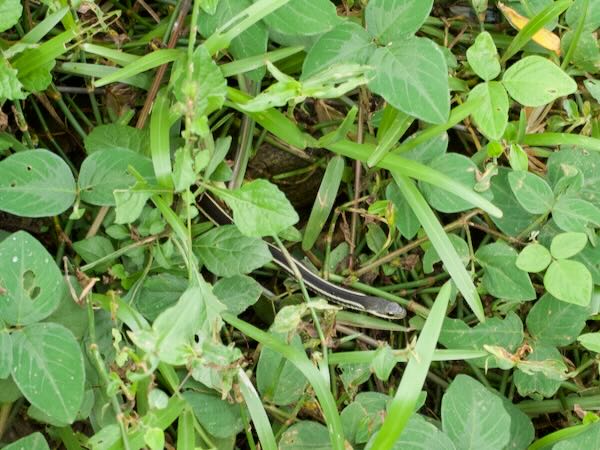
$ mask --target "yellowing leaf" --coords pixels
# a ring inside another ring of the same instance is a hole
[[[559,56],[561,52],[560,47],[560,38],[555,34],[544,28],[542,28],[533,35],[532,39],[537,43],[543,47],[554,52]],[[498,6],[511,25],[516,29],[520,31],[530,22],[530,19],[521,15],[515,10],[499,2]]]

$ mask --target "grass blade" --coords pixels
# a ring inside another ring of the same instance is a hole
[[[387,450],[392,448],[412,415],[429,369],[444,319],[451,292],[451,285],[448,281],[442,288],[439,293],[417,341],[413,356],[409,359],[398,389],[388,410],[388,414],[374,440],[372,448],[380,450]]]
[[[57,67],[57,71],[72,74],[83,76],[97,77],[108,76],[116,73],[120,69],[114,67],[96,64],[84,63],[62,63]],[[140,73],[140,74],[125,78],[119,78],[115,81],[137,87],[144,90],[148,90],[151,84],[151,80],[147,73]]]
[[[150,148],[155,175],[159,184],[169,190],[173,189],[170,143],[170,134],[169,136],[171,122],[169,116],[170,105],[166,90],[162,89],[157,95],[155,102],[154,102],[150,119]]]
[[[306,354],[295,349],[281,340],[228,313],[223,313],[222,318],[228,323],[236,328],[249,337],[257,341],[266,347],[280,354],[288,360],[301,371],[308,380],[312,387],[318,399],[326,421],[330,437],[331,445],[334,450],[345,450],[343,430],[340,417],[338,413],[337,406],[326,382],[317,368],[311,363]]]
[[[453,281],[480,322],[485,322],[485,317],[483,307],[479,296],[470,276],[444,230],[433,212],[420,192],[411,180],[391,170],[391,172],[396,183],[423,227],[432,244],[438,253]]]
[[[227,77],[242,74],[266,65],[266,61],[273,63],[293,55],[303,50],[305,48],[301,46],[296,46],[276,50],[274,51],[242,59],[239,59],[229,63],[223,64],[219,66],[222,72],[223,76]]]
[[[538,134],[530,134],[525,136],[521,143],[530,146],[545,146],[549,147],[566,145],[582,147],[583,148],[590,151],[600,151],[600,139],[581,135],[562,133],[540,133]]]
[[[267,450],[277,450],[277,446],[274,434],[267,415],[261,400],[246,373],[240,368],[238,372],[238,378],[240,390],[248,409],[261,444],[262,449]]]
[[[414,121],[413,117],[400,111],[396,111],[396,116],[381,138],[379,143],[372,154],[369,157],[366,164],[370,167],[377,165],[386,154],[399,140]]]
[[[306,251],[311,249],[319,236],[330,214],[337,196],[345,166],[344,158],[336,155],[330,160],[328,164],[306,226],[302,243],[302,248]]]

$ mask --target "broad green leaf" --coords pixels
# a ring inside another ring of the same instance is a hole
[[[302,249],[306,251],[311,249],[318,238],[330,214],[337,197],[345,166],[345,161],[343,157],[336,155],[329,162],[322,179],[321,184],[306,226],[302,243]]]
[[[248,28],[232,40],[228,48],[232,56],[237,60],[263,54],[267,51],[268,32],[265,26],[262,22],[258,22]],[[214,33],[218,28],[226,23],[236,15],[253,4],[250,0],[219,0],[213,15],[199,15],[198,26],[201,36],[208,37]],[[245,73],[247,77],[257,82],[261,80],[265,73],[264,67]]]
[[[289,450],[304,450],[308,449],[315,450],[331,450],[332,448],[329,442],[329,436],[327,427],[317,422],[309,421],[299,421],[287,429],[282,435],[279,441],[279,448]]]
[[[154,175],[153,165],[150,159],[130,150],[112,148],[107,150],[100,150],[93,153],[84,160],[81,166],[79,181],[81,200],[91,204],[101,206],[115,206],[116,202],[113,194],[114,190],[124,190],[135,184],[136,179],[128,173],[128,166],[131,166],[146,178],[152,179]]]
[[[443,429],[454,443],[456,447],[465,450],[473,449],[482,450],[488,449],[493,450],[504,448],[510,438],[510,417],[504,408],[501,399],[497,397],[475,380],[465,375],[458,375],[447,390],[442,400],[441,411]]]
[[[68,209],[74,202],[76,195],[76,187],[74,178],[67,164],[58,156],[46,150],[38,149],[24,151],[11,155],[0,162],[0,210],[24,217],[44,217],[57,215]]]
[[[526,321],[528,331],[535,339],[546,344],[560,347],[568,345],[574,342],[584,327],[588,316],[587,308],[561,301],[555,298],[551,294],[546,293],[536,302],[528,314]]]
[[[305,390],[307,381],[302,372],[295,367],[292,363],[284,358],[278,353],[268,348],[262,348],[256,370],[256,382],[257,388],[264,400],[268,401],[281,406],[293,404],[301,398]],[[289,345],[298,350],[303,351],[302,342],[298,335],[294,335]]]
[[[570,62],[582,70],[592,73],[596,73],[600,72],[600,46],[596,34],[591,32],[583,32],[579,37],[573,53],[571,55]],[[576,33],[573,31],[569,31],[562,36],[561,41],[561,46],[565,55],[572,43]]]
[[[520,395],[524,397],[537,394],[547,397],[554,395],[560,387],[562,380],[557,377],[550,378],[541,370],[528,374],[519,368],[514,373],[513,380]],[[546,345],[542,342],[533,344],[533,352],[528,355],[526,361],[532,364],[539,364],[539,370],[545,366],[558,372],[567,370],[560,353],[555,347]]]
[[[294,209],[285,196],[276,186],[264,179],[260,179],[244,184],[241,188],[234,190],[217,189],[213,188],[214,192],[233,210],[235,224],[244,235],[253,237],[272,236],[277,235],[298,222],[299,218]]]
[[[289,2],[272,13],[265,17],[264,21],[269,29],[269,37],[276,42],[286,46],[295,45],[304,45],[307,49],[311,47],[318,38],[324,33],[330,31],[342,21],[337,15],[335,5],[328,0],[290,0]]]
[[[545,105],[561,97],[574,93],[577,89],[577,85],[574,80],[555,64],[543,57],[534,55],[521,59],[506,70],[503,76],[502,81],[508,92],[513,98],[524,106],[537,107]]]
[[[13,69],[6,61],[0,61],[0,99],[5,100],[17,100],[27,98],[23,90],[23,86],[17,76],[17,70]]]
[[[491,191],[493,195],[493,201],[496,206],[502,210],[503,214],[502,218],[491,217],[492,220],[500,230],[510,236],[517,236],[529,227],[536,217],[524,210],[515,197],[510,186],[508,175],[511,173],[510,169],[499,167],[497,175],[492,178],[491,187]]]
[[[148,192],[137,191],[133,189],[139,184],[137,182],[132,189],[122,190],[115,190],[113,194],[115,202],[115,224],[120,225],[133,223],[139,218],[142,213],[147,201],[149,200],[152,194]]]
[[[0,0],[0,32],[3,32],[11,28],[18,22],[23,10],[22,2],[18,0]]]
[[[588,3],[587,13],[585,19],[584,29],[592,32],[600,28],[600,3],[594,0],[590,0]],[[575,0],[574,4],[568,9],[565,16],[567,23],[571,28],[575,29],[583,13],[584,0]]]
[[[49,450],[49,447],[43,435],[39,432],[35,432],[14,442],[2,448],[5,450]]]
[[[523,171],[511,171],[508,175],[508,180],[512,191],[520,205],[528,212],[534,214],[544,214],[550,211],[554,202],[554,195],[548,183],[542,178],[529,172]]]
[[[401,153],[402,157],[426,164],[438,157],[446,153],[449,141],[448,134],[445,132],[437,136],[424,142],[409,150]],[[410,136],[405,142],[410,142],[411,139],[417,138],[418,133]]]
[[[440,335],[439,342],[447,348],[458,349],[463,349],[484,350],[484,345],[501,347],[510,352],[514,352],[522,344],[524,336],[523,329],[523,325],[519,317],[513,312],[509,312],[504,320],[496,317],[487,319],[485,323],[479,324],[473,327],[469,327],[464,321],[457,319],[446,319]],[[479,367],[484,367],[493,368],[498,366],[493,359],[485,358],[481,358],[472,361]]]
[[[600,102],[600,80],[586,80],[585,79],[584,84],[586,88],[590,94],[596,101]]]
[[[407,239],[413,239],[416,235],[421,226],[419,221],[408,203],[395,183],[390,183],[386,190],[386,196],[392,203],[394,207],[394,214],[395,224],[402,235]]]
[[[25,231],[20,231],[13,234],[0,243],[0,308],[0,319],[8,324],[21,326],[35,323],[47,317],[57,308],[65,290],[64,280],[52,257],[40,243]]]
[[[346,439],[352,444],[362,444],[366,443],[371,435],[378,430],[383,422],[384,415],[387,403],[390,401],[390,397],[384,394],[377,392],[361,392],[355,397],[353,402],[344,408],[340,415]]]
[[[12,356],[13,352],[12,343],[11,337],[8,328],[0,329],[0,380],[4,379],[10,376],[12,368]]]
[[[546,272],[544,278],[544,285],[549,293],[560,300],[582,306],[587,306],[591,300],[593,286],[593,282],[591,274],[587,268],[581,263],[577,261],[567,260],[560,259],[551,263]]]
[[[528,274],[520,269],[516,266],[517,256],[517,251],[503,242],[499,241],[498,242],[480,247],[475,255],[478,262],[484,269],[483,284],[489,293],[500,299],[518,302],[532,300],[536,297],[534,289]]]
[[[520,269],[527,272],[536,273],[540,272],[546,269],[553,259],[547,248],[540,244],[536,243],[531,243],[526,246],[519,254],[516,261],[516,266]]]
[[[65,423],[72,423],[75,419],[83,399],[85,374],[82,354],[78,343],[72,333],[60,325],[49,323],[42,323],[29,325],[13,335],[13,378],[21,391],[30,403],[53,419]]]
[[[531,419],[517,406],[505,397],[497,394],[502,401],[504,408],[511,418],[510,427],[510,439],[505,449],[523,450],[527,448],[535,438],[535,430]]]
[[[370,56],[376,48],[369,35],[364,28],[353,22],[349,21],[340,24],[330,31],[322,35],[310,49],[304,60],[301,80],[306,79],[329,67],[338,63],[345,63],[366,64]]]
[[[528,156],[522,146],[518,144],[512,143],[509,147],[508,160],[511,168],[515,171],[527,171],[529,162]]]
[[[0,379],[0,401],[4,403],[12,403],[18,399],[23,397],[18,387],[15,383],[11,377],[4,379]]]
[[[584,232],[589,225],[600,227],[600,209],[593,204],[587,201],[567,195],[563,195],[557,201],[552,210],[552,216],[558,227],[565,231],[580,232]]]
[[[370,58],[369,64],[377,69],[369,86],[373,92],[380,95],[393,106],[401,111],[430,123],[437,124],[446,122],[449,116],[450,106],[447,65],[443,54],[439,47],[432,41],[428,39],[414,37],[394,43],[390,46],[378,48]]]
[[[466,53],[467,59],[471,67],[479,77],[486,81],[494,80],[500,73],[501,69],[498,52],[492,37],[486,30],[478,35],[473,44],[468,48]]]
[[[73,243],[73,248],[82,258],[87,264],[92,263],[114,252],[115,250],[110,240],[103,236],[96,235]],[[95,267],[96,272],[101,273],[105,272],[114,261],[114,259],[111,259]]]
[[[593,204],[597,207],[600,207],[600,179],[600,152],[589,151],[584,147],[579,148],[563,146],[562,150],[552,153],[548,159],[548,180],[555,190],[556,190],[560,180],[565,178],[576,169],[583,176],[582,185],[577,188],[577,196]]]
[[[194,252],[200,260],[213,274],[224,277],[247,274],[271,261],[271,254],[266,243],[260,238],[245,236],[233,225],[225,225],[213,229],[194,239],[193,244]]]
[[[429,14],[433,5],[433,0],[370,0],[365,11],[365,18],[367,31],[371,34],[378,44],[384,46],[398,42],[413,35],[422,26]]]
[[[139,129],[115,123],[96,126],[84,139],[85,150],[90,154],[101,151],[112,150],[128,150],[143,155],[147,155],[149,151],[148,133]]]
[[[197,420],[204,429],[213,436],[220,438],[225,438],[230,436],[234,436],[243,430],[244,426],[240,404],[236,403],[231,403],[222,399],[218,396],[210,393],[186,391],[183,396],[192,409]]]
[[[456,447],[448,435],[438,428],[423,416],[419,414],[414,414],[409,420],[403,432],[400,437],[391,448],[393,450],[430,450],[432,449],[455,450],[462,447]],[[376,450],[373,446],[367,445],[366,449],[371,450]]]
[[[596,332],[594,333],[585,333],[580,335],[577,339],[578,342],[587,349],[600,354],[600,332]]]
[[[554,258],[561,259],[571,258],[583,250],[587,243],[588,239],[585,233],[568,232],[559,234],[553,238],[550,248],[550,252]]]
[[[495,140],[499,140],[503,135],[508,123],[508,118],[509,100],[506,91],[500,82],[490,81],[490,82],[478,84],[469,94],[469,98],[480,102],[477,110],[472,115],[478,128],[488,139]]]
[[[189,285],[187,279],[182,277],[165,272],[148,277],[144,282],[139,296],[136,302],[136,306],[140,313],[153,322],[162,311],[175,304]]]
[[[452,174],[453,179],[459,182],[469,188],[473,188],[476,182],[475,176],[477,169],[476,165],[466,156],[456,153],[446,153],[427,164],[433,169],[445,173]],[[421,182],[418,185],[431,206],[437,210],[442,212],[449,213],[464,211],[472,208],[474,206],[462,198],[436,186],[427,183]]]
[[[66,288],[57,308],[45,321],[59,324],[71,331],[77,340],[81,340],[86,334],[88,330],[88,312],[86,306],[76,302]],[[78,282],[75,276],[69,276],[69,280],[78,296],[81,292],[82,288]]]
[[[243,275],[235,275],[230,277],[221,279],[213,286],[213,292],[230,313],[235,315],[239,315],[258,300],[262,292],[262,286],[251,277]]]

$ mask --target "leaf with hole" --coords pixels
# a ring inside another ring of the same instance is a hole
[[[437,124],[443,123],[448,120],[450,109],[450,102],[448,82],[448,71],[445,58],[439,47],[429,39],[413,37],[376,50],[371,57],[368,64],[375,68],[374,77],[369,83],[369,88],[375,93],[380,95],[393,106],[399,110],[430,123]]]
[[[83,400],[85,376],[83,358],[79,344],[70,331],[60,325],[50,323],[31,324],[13,335],[13,378],[23,394],[31,404],[55,420],[66,423],[72,423],[75,419]]]
[[[38,241],[26,232],[20,231],[13,234],[0,243],[0,300],[0,319],[11,325],[17,325],[21,326],[37,322],[47,317],[57,308],[65,288],[64,280],[52,257]]]
[[[57,215],[67,210],[73,203],[76,197],[76,185],[71,171],[65,162],[58,156],[46,150],[39,149],[23,151],[12,155],[0,162],[0,210],[13,214],[25,217],[45,217]]]
[[[591,274],[587,268],[580,262],[566,259],[561,259],[553,262],[548,268],[544,277],[544,285],[549,293],[560,300],[582,306],[587,306],[591,300],[593,286],[593,282]]]
[[[513,98],[524,106],[537,107],[545,105],[561,97],[574,93],[577,89],[577,85],[573,79],[568,75],[558,66],[547,59],[540,56],[528,56],[520,60],[507,69],[503,75],[502,82],[510,95]]]

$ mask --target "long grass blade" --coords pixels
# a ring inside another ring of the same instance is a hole
[[[119,80],[126,79],[167,63],[174,61],[182,56],[183,54],[181,50],[173,49],[163,49],[161,50],[157,50],[142,57],[109,75],[95,81],[94,85],[97,87],[101,87]]]
[[[263,450],[277,450],[277,446],[274,434],[270,423],[262,402],[250,380],[242,368],[238,369],[238,378],[240,391],[246,403]]]

